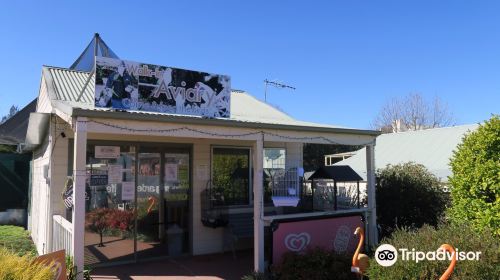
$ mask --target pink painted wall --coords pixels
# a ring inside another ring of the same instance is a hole
[[[359,241],[358,237],[353,234],[357,226],[364,227],[360,216],[350,216],[348,217],[334,217],[322,219],[300,221],[286,222],[280,223],[278,227],[273,234],[273,263],[277,264],[281,262],[281,258],[283,254],[290,251],[299,253],[318,247],[329,250],[333,250],[338,253],[345,253],[349,255],[354,252]]]

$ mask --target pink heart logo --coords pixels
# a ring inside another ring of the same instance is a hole
[[[301,232],[303,233],[295,234],[291,233],[286,236],[284,242],[285,242],[285,246],[291,251],[296,252],[302,251],[308,244],[309,246],[310,240],[311,238],[309,234],[305,232]]]

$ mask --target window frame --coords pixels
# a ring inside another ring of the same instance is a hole
[[[214,166],[213,168],[214,162],[214,149],[232,149],[247,150],[249,155],[249,161],[248,165],[249,167],[248,198],[248,202],[245,204],[232,204],[226,205],[226,207],[235,208],[239,208],[251,206],[253,205],[253,150],[251,146],[243,146],[221,145],[211,145],[210,150],[210,181],[213,182],[214,178],[213,179],[214,173]]]
[[[265,158],[266,156],[265,151],[268,150],[283,150],[284,152],[284,160],[283,167],[277,167],[273,168],[263,167],[263,169],[282,169],[286,170],[287,168],[287,151],[286,147],[264,147],[263,150],[263,165],[265,162]]]

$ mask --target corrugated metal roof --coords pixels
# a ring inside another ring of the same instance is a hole
[[[49,96],[51,96],[52,102],[55,106],[64,106],[71,109],[76,108],[86,110],[97,111],[114,112],[114,109],[94,108],[94,89],[91,81],[85,90],[79,102],[76,102],[90,74],[91,73],[50,66],[44,66],[44,71],[42,71],[46,81],[53,86],[49,88]],[[231,92],[231,117],[225,120],[253,123],[272,124],[286,125],[302,127],[312,127],[330,129],[351,130],[349,128],[301,121],[296,120],[290,116],[266,103],[259,100],[244,91],[237,90]],[[165,116],[175,116],[171,114],[153,112],[135,111],[128,111],[127,113],[135,114]],[[375,131],[361,130],[352,129],[352,133],[358,133],[374,135],[379,133]],[[195,116],[180,116],[188,118],[203,118]]]
[[[53,85],[55,100],[70,101],[76,102],[90,74],[87,72],[83,72],[61,68],[51,67],[46,67],[50,75],[49,79],[45,79],[49,82],[51,81]],[[90,106],[93,101],[94,90],[91,82],[87,86],[84,93],[81,98],[79,103],[82,103],[82,106]]]
[[[386,167],[389,164],[393,165],[412,161],[413,162],[423,164],[431,172],[444,182],[447,182],[447,177],[451,175],[451,171],[449,167],[449,161],[458,144],[461,143],[463,136],[470,131],[474,131],[478,126],[476,123],[471,125],[463,125],[457,126],[405,132],[384,134],[377,137],[375,149],[375,165],[377,169]],[[349,165],[366,180],[366,149],[364,148],[357,151],[355,155],[345,160],[336,163],[335,165]]]

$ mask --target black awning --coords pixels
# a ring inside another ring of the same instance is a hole
[[[320,179],[330,179],[339,182],[348,182],[363,181],[362,177],[357,174],[350,166],[344,165],[337,166],[327,166],[321,167],[315,171],[310,174],[305,174],[305,180]]]

